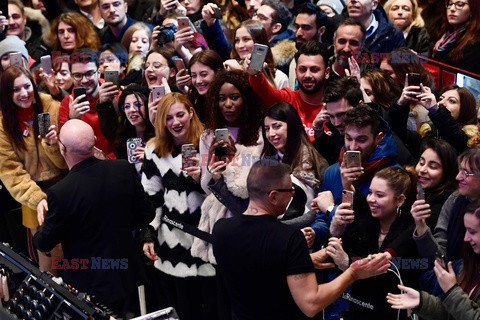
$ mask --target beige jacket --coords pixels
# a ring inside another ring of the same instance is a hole
[[[41,200],[46,198],[46,194],[41,190],[35,181],[46,181],[58,178],[61,174],[61,169],[67,169],[67,166],[59,150],[58,144],[50,146],[42,139],[41,140],[34,136],[34,131],[32,126],[28,125],[29,135],[25,139],[27,150],[25,151],[19,150],[13,145],[4,131],[2,115],[0,113],[0,178],[14,199],[20,203],[27,206],[32,209],[36,210],[38,204]],[[40,93],[40,97],[44,108],[44,112],[50,112],[51,124],[55,124],[58,129],[58,119],[60,103],[48,95]]]

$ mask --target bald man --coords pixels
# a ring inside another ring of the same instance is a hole
[[[130,311],[135,312],[127,301],[135,301],[136,287],[140,284],[139,277],[141,261],[134,248],[133,230],[146,226],[154,217],[154,210],[145,193],[134,168],[126,160],[99,160],[93,156],[95,141],[93,130],[86,122],[74,119],[66,122],[60,132],[58,139],[60,150],[70,170],[68,175],[48,191],[48,210],[44,221],[34,238],[34,243],[39,250],[49,252],[57,243],[63,243],[64,259],[51,258],[53,266],[64,269],[64,280],[81,292],[86,292],[96,296],[96,300],[107,305],[119,316],[124,316]]]

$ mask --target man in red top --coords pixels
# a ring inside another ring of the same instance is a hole
[[[61,103],[59,119],[60,127],[69,119],[79,119],[86,122],[93,128],[96,139],[95,147],[101,150],[111,159],[116,159],[113,150],[113,143],[104,136],[100,128],[100,122],[97,111],[97,105],[100,104],[110,102],[119,94],[119,90],[113,83],[100,81],[100,75],[98,71],[99,63],[98,58],[96,53],[90,49],[86,48],[82,48],[73,52],[70,58],[70,69],[74,83],[74,88],[81,87],[86,88],[86,95],[81,95],[75,98],[73,94],[67,95]]]
[[[289,88],[275,89],[269,84],[263,73],[255,70],[249,70],[250,75],[249,79],[250,85],[259,98],[262,106],[269,107],[274,103],[283,101],[289,103],[297,110],[304,125],[307,134],[312,142],[314,141],[314,133],[312,124],[316,116],[321,110],[323,105],[322,100],[325,80],[328,79],[330,72],[328,65],[328,51],[326,46],[318,41],[312,40],[303,44],[295,55],[296,67],[295,71],[299,89],[294,91]]]

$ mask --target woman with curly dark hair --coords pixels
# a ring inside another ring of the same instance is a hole
[[[73,12],[63,13],[51,23],[51,34],[52,50],[56,51],[60,50],[64,52],[71,52],[84,46],[96,51],[100,49],[101,45],[100,39],[92,23],[86,17],[79,13]]]

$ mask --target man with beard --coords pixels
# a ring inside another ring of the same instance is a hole
[[[354,58],[361,56],[364,49],[366,32],[365,27],[359,22],[351,18],[347,18],[339,24],[334,34],[333,41],[333,46],[334,54],[331,59],[330,63],[332,71],[330,81],[343,77],[347,75],[345,69],[350,71],[349,58],[353,57]],[[368,69],[373,68],[373,65],[368,63],[358,63],[361,72]],[[354,61],[350,61],[351,64]]]
[[[79,11],[91,21],[97,29],[98,31],[104,28],[105,24],[105,20],[102,17],[101,12],[99,6],[98,0],[74,0],[74,1],[77,5],[79,7]]]
[[[306,3],[299,6],[297,17],[296,15],[294,23],[295,35],[295,45],[297,50],[305,43],[310,40],[315,40],[322,41],[322,36],[326,29],[326,24],[328,23],[326,14],[316,6],[311,3]],[[294,59],[290,62],[288,75],[289,79],[290,88],[295,89],[296,83],[296,76],[295,72],[296,66],[296,62]]]
[[[297,64],[295,71],[298,82],[299,90],[294,91],[289,88],[276,89],[271,86],[263,73],[256,70],[249,70],[250,75],[249,78],[250,86],[259,98],[260,104],[264,107],[268,107],[277,102],[286,102],[290,104],[297,110],[304,125],[307,134],[312,142],[314,141],[313,121],[322,108],[322,100],[325,80],[329,78],[330,69],[327,65],[328,53],[327,47],[318,41],[312,41],[305,42],[295,55],[295,60]],[[247,58],[247,65],[251,61]]]
[[[104,31],[101,38],[103,44],[108,44],[116,42],[120,43],[123,36],[126,30],[137,21],[136,21],[127,15],[128,5],[126,0],[99,0],[98,3],[99,3],[101,15],[105,22],[108,27]],[[153,25],[147,24],[151,31],[153,31]]]

